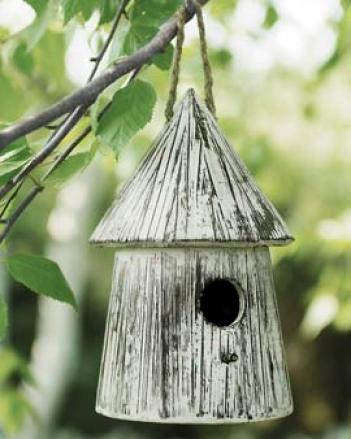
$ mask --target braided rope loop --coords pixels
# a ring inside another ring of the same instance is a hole
[[[186,20],[185,11],[182,7],[178,12],[178,28],[176,44],[173,59],[171,77],[171,81],[168,99],[166,106],[165,113],[166,120],[168,121],[172,118],[174,111],[174,107],[177,97],[177,91],[179,79],[180,65],[184,40],[184,28]]]
[[[179,80],[181,58],[182,56],[184,40],[184,29],[186,21],[186,12],[184,8],[180,8],[177,15],[178,21],[178,28],[176,46],[174,52],[171,74],[170,87],[169,93],[165,110],[165,115],[167,122],[171,119],[174,113],[174,107],[177,97],[177,91]],[[196,0],[193,1],[197,20],[199,33],[200,47],[204,76],[204,85],[205,101],[206,105],[216,119],[216,110],[213,93],[213,77],[208,55],[208,51],[204,21],[201,4]]]

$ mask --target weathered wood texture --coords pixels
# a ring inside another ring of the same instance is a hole
[[[116,255],[113,279],[97,397],[97,411],[107,416],[142,421],[182,423],[219,423],[256,421],[285,416],[292,412],[292,403],[276,304],[269,251],[268,247],[247,247],[249,248],[183,249],[152,249],[120,250]],[[232,327],[221,328],[206,322],[199,307],[199,299],[204,283],[213,278],[224,278],[233,280],[241,285],[245,299],[245,308],[241,320]],[[236,353],[239,360],[230,364],[223,363],[222,355]]]
[[[144,159],[135,175],[126,185],[111,208],[105,215],[92,236],[91,242],[102,245],[163,247],[194,245],[200,246],[237,245],[243,244],[282,245],[291,241],[292,237],[280,216],[272,205],[258,188],[232,147],[224,137],[210,112],[199,100],[191,88],[187,93],[170,122],[165,127]]]

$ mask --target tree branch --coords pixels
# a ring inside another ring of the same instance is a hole
[[[161,28],[154,38],[147,44],[131,55],[106,70],[98,77],[52,106],[38,114],[23,120],[10,127],[5,129],[0,132],[0,149],[4,148],[15,140],[39,128],[47,125],[57,118],[74,110],[78,107],[88,108],[96,99],[101,92],[118,79],[128,73],[140,67],[151,60],[154,56],[164,50],[177,33],[177,21],[176,17],[171,17]],[[186,15],[186,21],[188,21],[193,17],[195,10],[193,3],[191,2],[185,7]],[[204,4],[209,0],[203,0],[199,3]]]
[[[0,200],[19,183],[24,180],[26,176],[49,156],[54,151],[61,141],[71,130],[85,113],[87,107],[79,107],[74,109],[72,113],[60,124],[56,127],[54,132],[47,142],[44,148],[35,155],[27,165],[22,168],[20,172],[0,188]],[[95,59],[93,68],[88,80],[88,83],[92,81],[105,54],[112,40],[124,11],[130,0],[123,0],[117,10],[115,18],[112,27],[100,53]],[[0,133],[0,140],[1,138],[1,131]]]
[[[68,117],[58,129],[52,136],[47,143],[45,147],[34,156],[28,164],[24,166],[18,174],[6,183],[0,188],[0,200],[14,187],[19,183],[34,169],[41,163],[52,153],[67,134],[76,124],[81,118],[84,114],[87,108],[82,106],[75,109],[72,114]]]
[[[21,186],[26,176],[39,164],[44,161],[59,144],[63,138],[67,135],[84,114],[90,104],[86,104],[74,108],[72,112],[57,129],[51,137],[44,148],[10,181],[0,188],[0,198],[4,197],[11,189],[17,185]],[[131,65],[137,60],[138,67],[134,69],[131,80],[136,76],[144,64],[155,55],[164,49],[169,43],[177,32],[177,20],[173,16],[164,26],[151,42],[134,54],[106,72],[103,76],[107,76],[113,83],[112,77],[119,78],[116,74],[115,68],[126,61],[128,61],[124,68]],[[13,226],[24,211],[36,197],[40,193],[44,190],[44,186],[38,185],[29,192],[5,222],[5,226],[0,235],[0,243],[4,240]],[[78,145],[91,131],[91,127],[87,127],[66,149],[55,161],[39,182],[44,183],[46,179],[71,153]],[[123,2],[124,7],[117,11],[117,15],[110,33],[101,52],[95,60],[95,65],[89,79],[91,81],[111,41],[121,15],[119,10],[123,11],[129,0]],[[189,21],[193,16],[195,12],[194,3],[186,3],[186,20]],[[8,135],[10,128],[0,133],[0,150],[2,134],[6,131],[8,136],[15,136],[14,131]],[[89,90],[89,82],[88,84],[79,91]],[[107,109],[108,104],[99,115],[99,119]],[[12,130],[19,126],[21,130],[22,122],[12,127]],[[199,2],[204,5],[209,0],[203,0]],[[11,143],[16,137],[12,137],[7,143]],[[98,95],[104,88],[92,99],[95,100]],[[76,93],[72,93],[71,97]]]
[[[5,225],[0,234],[0,245],[8,234],[21,215],[36,197],[40,193],[44,190],[44,186],[40,184],[33,187],[7,219]],[[44,183],[45,181],[52,173],[69,155],[78,145],[92,130],[91,126],[89,126],[83,130],[83,131],[67,148],[55,161],[52,165],[44,175],[40,181],[40,183]],[[23,181],[19,184],[18,188],[20,188],[23,182]]]
[[[39,184],[32,188],[16,208],[5,222],[5,226],[0,234],[0,244],[1,244],[21,215],[31,203],[45,188],[44,184],[46,180],[65,160],[88,134],[92,131],[92,127],[88,125],[82,132],[66,149],[63,153],[59,155],[54,162],[40,180]],[[10,200],[6,205],[2,212],[6,211],[8,206],[12,200],[17,194],[22,185],[24,180],[22,180],[17,187],[14,193],[11,195]],[[98,115],[98,121],[103,116],[110,106],[109,102]],[[134,71],[128,82],[131,82],[139,72],[139,69]],[[2,214],[0,216],[1,219]]]

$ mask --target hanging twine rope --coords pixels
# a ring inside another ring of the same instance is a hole
[[[177,15],[178,21],[178,29],[177,36],[176,45],[173,58],[170,87],[168,99],[166,106],[165,113],[166,120],[168,121],[172,118],[174,110],[174,106],[177,98],[177,89],[179,80],[180,64],[181,59],[184,40],[184,28],[186,20],[185,11],[184,7],[178,11]]]
[[[211,112],[216,119],[216,109],[213,94],[213,79],[211,67],[209,62],[206,35],[203,15],[202,8],[197,0],[194,3],[197,19],[199,34],[201,54],[203,66],[204,76],[205,102],[208,108]]]
[[[174,113],[174,107],[177,97],[177,91],[179,80],[180,66],[183,48],[184,38],[184,29],[186,21],[186,12],[184,8],[181,8],[178,12],[177,16],[178,20],[178,30],[176,44],[173,59],[171,77],[169,94],[166,106],[165,113],[166,120],[169,121],[172,117]],[[208,52],[202,8],[198,1],[194,0],[194,5],[196,14],[199,33],[200,45],[204,76],[204,83],[205,101],[206,105],[215,118],[216,116],[216,111],[213,94],[213,78],[208,56]]]

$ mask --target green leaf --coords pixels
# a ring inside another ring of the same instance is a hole
[[[85,0],[80,2],[81,4],[81,12],[85,20],[88,20],[91,16],[95,9],[96,10],[100,6],[101,2],[100,0]]]
[[[12,60],[17,69],[26,75],[30,76],[32,72],[34,67],[34,63],[32,55],[28,52],[27,47],[25,43],[21,42],[16,48],[12,56]]]
[[[54,262],[41,256],[31,255],[15,255],[17,256],[8,257],[6,261],[9,272],[15,280],[21,283],[34,292],[40,294],[50,297],[59,301],[67,303],[77,309],[77,304],[71,289],[68,284],[58,265]]]
[[[41,74],[46,80],[48,89],[57,90],[67,90],[68,86],[68,81],[64,71],[66,48],[65,38],[63,33],[48,30],[33,51],[33,55],[36,68],[36,73],[40,78]]]
[[[233,57],[231,51],[222,48],[222,49],[211,50],[210,56],[213,63],[221,67],[221,68],[225,68],[229,66],[229,65],[232,61]]]
[[[175,0],[171,1],[167,0],[137,0],[134,4],[130,14],[130,18],[131,22],[140,24],[144,26],[158,27],[175,13],[182,3],[182,0]]]
[[[172,45],[170,43],[163,52],[157,55],[153,58],[153,64],[155,65],[162,70],[166,70],[170,69],[171,65],[172,65],[173,55],[174,50]]]
[[[5,302],[3,298],[0,295],[0,341],[5,335],[6,331],[8,322],[7,307]]]
[[[5,388],[1,389],[0,408],[0,421],[1,429],[6,433],[6,437],[11,437],[17,433],[22,429],[24,423],[29,413],[34,417],[34,412],[30,404],[23,394],[17,389]]]
[[[153,87],[148,83],[139,80],[135,80],[127,86],[117,91],[113,97],[111,105],[109,109],[102,117],[98,125],[97,134],[102,142],[110,146],[116,153],[131,140],[131,138],[151,120],[153,109],[156,102],[156,93]]]
[[[28,162],[28,158],[23,160],[7,160],[7,161],[0,164],[0,184],[3,184],[12,178],[17,172],[20,169]]]
[[[128,33],[130,29],[130,22],[126,20],[122,19],[113,38],[108,51],[108,63],[110,64],[116,62],[117,60],[125,55],[124,50],[124,42]]]
[[[99,1],[101,0],[87,0],[83,2],[81,2],[81,11],[83,16],[85,20],[89,20],[95,10],[98,9],[99,6],[101,2]]]
[[[26,360],[12,349],[8,348],[2,348],[0,351],[0,388],[8,383],[14,375],[29,384],[34,384],[34,379],[30,371]]]
[[[26,107],[26,96],[24,96],[23,89],[21,89],[11,76],[6,74],[2,71],[0,66],[0,119],[6,121],[10,121],[16,119],[21,116]]]
[[[218,0],[214,2],[209,2],[208,7],[212,15],[216,18],[222,21],[231,17],[233,12],[237,6],[238,0]]]
[[[41,9],[33,23],[24,29],[21,33],[24,39],[27,44],[27,50],[30,51],[34,48],[43,36],[51,19],[55,15],[54,4],[53,6],[49,3],[47,3],[44,9]]]
[[[91,125],[93,129],[94,132],[96,132],[98,127],[98,122],[99,116],[103,109],[111,102],[109,98],[102,94],[100,94],[96,101],[94,103],[90,108],[90,113]]]
[[[14,142],[9,145],[6,149],[0,152],[0,185],[5,183],[9,180],[26,164],[32,155],[32,151],[29,147],[25,138],[20,138]]]
[[[119,55],[128,55],[133,53],[152,39],[156,34],[159,28],[150,26],[146,26],[142,24],[137,25],[132,23],[129,26],[129,30],[125,37],[123,44],[123,52]]]
[[[120,3],[120,0],[102,0],[98,3],[100,3],[100,24],[104,24],[109,22],[112,21],[116,14],[116,12],[117,8]]]
[[[133,5],[129,14],[129,21],[123,24],[116,34],[112,46],[111,53],[114,55],[110,56],[111,62],[122,55],[128,55],[133,53],[152,39],[158,31],[160,27],[177,9],[182,4],[180,0],[171,1],[167,0],[137,0]],[[169,59],[171,49],[167,51],[164,60],[159,61],[163,65],[167,65],[166,63]]]
[[[89,165],[95,154],[95,150],[92,148],[90,151],[78,153],[67,158],[60,166],[56,168],[53,172],[44,182],[50,184],[56,186],[63,184],[80,171],[82,171]]]
[[[79,0],[63,0],[61,1],[61,5],[63,12],[64,18],[64,22],[65,24],[69,22],[74,16],[80,12],[80,5],[81,1]]]
[[[91,16],[95,9],[97,9],[100,3],[100,0],[61,0],[61,7],[63,12],[64,20],[64,24],[67,24],[75,15],[81,14],[85,20],[88,20]]]
[[[272,4],[269,4],[266,11],[266,14],[263,26],[267,29],[269,29],[275,25],[279,18],[279,16],[275,8]]]
[[[41,14],[46,8],[48,3],[48,0],[25,0],[27,4],[29,4],[34,10],[37,14]]]
[[[11,34],[8,28],[1,26],[0,27],[0,44],[6,43],[10,37]]]
[[[337,47],[335,51],[332,54],[319,69],[319,73],[321,74],[325,74],[326,73],[336,66],[341,60],[343,55],[340,49]]]

